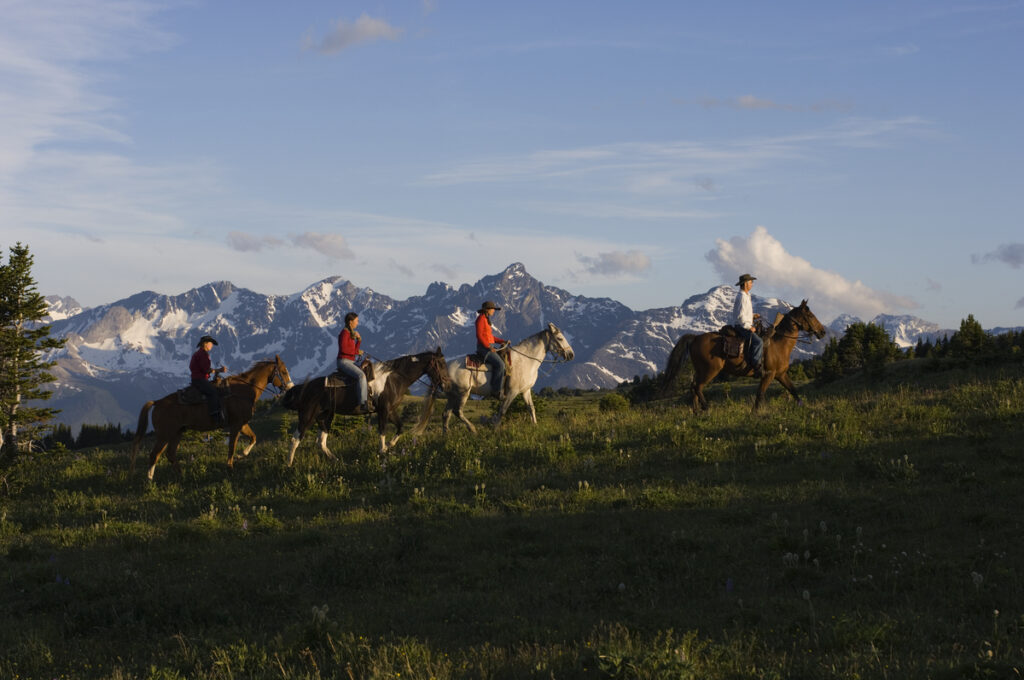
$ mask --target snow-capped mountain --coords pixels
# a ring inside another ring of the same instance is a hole
[[[48,296],[44,298],[48,305],[48,312],[41,320],[42,323],[47,324],[77,315],[84,311],[80,304],[71,297],[52,296]]]
[[[915,346],[919,339],[928,342],[933,342],[937,339],[946,336],[951,336],[955,331],[951,329],[941,329],[938,325],[910,315],[893,315],[881,314],[874,317],[869,323],[883,328],[895,344],[903,349]],[[849,314],[842,314],[828,325],[828,329],[837,336],[842,336],[850,325],[863,322],[860,318]]]
[[[226,364],[231,372],[244,370],[257,360],[280,354],[296,382],[332,371],[344,315],[351,310],[359,312],[364,349],[375,359],[386,359],[439,347],[451,358],[475,351],[473,324],[482,301],[493,300],[503,308],[492,318],[498,336],[517,341],[541,330],[550,321],[558,326],[573,346],[575,361],[544,365],[537,386],[610,387],[639,375],[658,373],[680,334],[715,330],[728,323],[736,293],[735,287],[723,285],[686,299],[680,306],[634,311],[612,299],[583,297],[533,279],[522,264],[514,263],[501,272],[456,288],[441,282],[432,283],[422,295],[399,301],[336,276],[324,279],[293,295],[263,295],[227,282],[213,282],[173,297],[148,291],[105,305],[83,310],[69,298],[53,299],[51,336],[67,338],[66,346],[50,356],[57,361],[51,406],[63,410],[56,420],[75,427],[83,423],[119,423],[134,428],[141,404],[188,384],[188,361],[200,336],[210,334],[219,341],[212,354],[215,365]],[[770,321],[790,308],[784,301],[752,295],[754,310]],[[795,359],[821,353],[827,339],[797,346]]]

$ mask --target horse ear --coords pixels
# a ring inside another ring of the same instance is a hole
[[[807,305],[807,299],[802,300],[800,307],[806,307]]]
[[[435,354],[439,356],[443,355],[442,354],[442,350],[440,346],[438,346],[435,351]]]
[[[551,322],[548,323],[548,328],[551,333],[557,333],[558,331],[557,327]]]

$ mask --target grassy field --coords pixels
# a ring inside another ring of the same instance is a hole
[[[752,382],[717,383],[708,392],[712,412],[694,417],[679,399],[628,407],[600,393],[542,401],[536,428],[521,414],[472,436],[461,427],[444,439],[436,422],[418,441],[406,440],[385,460],[376,455],[376,435],[359,420],[340,419],[330,445],[340,460],[323,460],[309,434],[292,469],[286,468],[288,413],[272,408],[256,424],[263,441],[229,473],[223,439],[192,436],[182,448],[184,477],[178,480],[163,460],[150,484],[142,466],[129,476],[127,449],[47,453],[24,458],[0,479],[0,678],[940,678],[1019,678],[1024,670],[1024,445],[1024,369],[986,372],[903,362],[878,383],[853,380],[824,389],[805,388],[806,406],[798,407],[776,386],[766,409],[751,416]],[[479,416],[490,404],[473,403]]]

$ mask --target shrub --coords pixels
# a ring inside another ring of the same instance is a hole
[[[606,412],[611,412],[628,410],[629,406],[629,401],[622,395],[618,393],[612,393],[602,396],[599,402],[599,410]]]

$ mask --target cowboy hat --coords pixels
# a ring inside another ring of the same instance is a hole
[[[213,337],[208,335],[204,335],[198,342],[197,347],[201,347],[205,342],[212,342],[214,346],[219,344]]]
[[[740,286],[747,281],[753,281],[757,278],[749,274],[744,274],[739,277],[739,281],[734,285]]]
[[[478,311],[478,313],[482,313],[489,309],[499,310],[503,309],[498,306],[492,301],[488,300],[483,303],[481,307]]]

